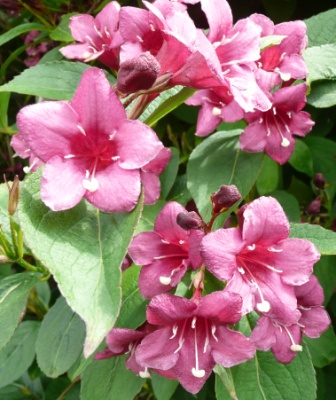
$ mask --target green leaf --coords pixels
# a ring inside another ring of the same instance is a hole
[[[336,256],[322,256],[320,260],[315,264],[314,269],[314,273],[318,279],[320,284],[323,288],[324,294],[324,305],[326,306],[329,302],[334,292],[336,285],[336,267],[335,269],[336,261]]]
[[[83,372],[82,377],[81,400],[106,399],[112,399],[133,400],[135,396],[140,390],[144,382],[144,379],[140,378],[132,371],[126,369],[125,364],[125,356],[103,360],[93,361],[87,369]]]
[[[290,227],[291,229],[290,233],[290,237],[295,238],[299,238],[308,240],[314,244],[318,249],[321,255],[336,255],[336,233],[332,231],[325,229],[318,225],[313,225],[306,223],[292,223]]]
[[[7,238],[11,241],[11,235],[9,219],[8,207],[9,193],[7,186],[4,182],[3,184],[0,184],[0,225],[2,230],[5,234]],[[13,183],[11,182],[7,182],[11,185]]]
[[[175,181],[177,175],[179,163],[179,153],[177,149],[173,147],[171,147],[172,155],[171,159],[168,165],[164,171],[160,176],[161,186],[161,198],[165,199],[169,193]]]
[[[141,233],[141,232],[150,230],[154,230],[154,226],[155,220],[157,216],[162,209],[166,203],[165,201],[161,200],[159,200],[159,201],[152,205],[148,205],[144,206],[143,213],[142,211],[141,217],[135,231],[135,234]]]
[[[206,139],[198,146],[194,150],[191,154],[187,172],[188,182],[187,181],[188,188],[202,216],[209,218],[211,215],[210,195],[218,189],[220,185],[236,185],[244,198],[253,186],[258,176],[262,164],[263,154],[255,154],[243,152],[239,149],[239,136],[241,130],[229,132],[217,132]]]
[[[261,37],[260,50],[262,50],[268,47],[280,44],[281,43],[283,39],[287,37],[286,35],[272,35],[268,36]]]
[[[265,155],[261,171],[258,178],[256,182],[256,186],[259,194],[261,196],[272,191],[276,190],[279,184],[281,170],[279,164],[277,163],[269,157]]]
[[[311,362],[311,359],[307,348],[304,348],[303,352],[297,354],[294,360],[289,364],[282,364],[276,361],[276,360],[271,352],[257,352],[255,358],[235,367],[231,368],[235,392],[238,399],[243,400],[312,400],[316,400],[316,385],[315,372]],[[221,380],[216,378],[216,392],[218,400],[227,400],[232,399]]]
[[[137,266],[132,266],[123,272],[122,277],[122,305],[119,316],[117,321],[116,326],[126,328],[134,329],[140,326],[146,319],[146,305],[149,303],[142,296],[139,291],[138,280],[141,268]]]
[[[317,108],[327,108],[336,105],[336,81],[325,80],[321,80],[312,83],[311,87],[311,91],[307,99],[307,103]]]
[[[10,93],[0,93],[0,129],[6,129],[8,126],[8,121],[7,114],[10,96]]]
[[[46,63],[55,61],[59,61],[63,59],[63,55],[61,54],[59,50],[61,47],[62,46],[59,46],[55,47],[43,55],[41,59],[39,61],[38,65],[46,64]]]
[[[307,31],[308,41],[310,46],[320,46],[325,44],[336,43],[336,8],[319,14],[312,17],[304,21],[307,26]]]
[[[332,44],[327,44],[308,48],[304,51],[303,56],[306,63],[309,72],[307,79],[308,84],[314,81],[327,79],[328,80],[336,80],[336,43]]]
[[[61,292],[70,306],[85,321],[87,334],[83,353],[86,357],[93,353],[115,322],[119,312],[121,296],[121,279],[120,266],[125,255],[141,212],[142,206],[142,199],[132,213],[116,214],[108,214],[100,212],[84,201],[72,209],[62,212],[53,212],[42,203],[39,192],[41,171],[29,176],[21,193],[20,206],[20,219],[27,243],[37,258],[43,262],[54,276],[59,286]]]
[[[227,392],[228,392],[230,398],[234,400],[238,400],[235,390],[235,387],[231,369],[222,367],[221,365],[216,365],[214,369],[214,371],[216,374],[216,388],[217,399],[221,399],[225,397],[226,396],[227,398]],[[217,382],[220,378],[221,383],[217,383]],[[228,391],[223,393],[223,389]]]
[[[19,320],[26,304],[27,299],[29,292],[34,285],[38,282],[39,278],[37,274],[29,273],[21,273],[9,276],[0,279],[0,321],[2,321],[0,332],[0,349],[2,349],[8,342],[12,336],[19,322]]]
[[[336,359],[336,337],[333,329],[331,325],[328,330],[323,333],[319,338],[312,339],[307,337],[305,339],[305,343],[307,343],[312,359],[313,363],[315,367],[322,368],[327,365],[335,361]]]
[[[69,28],[70,18],[78,13],[68,13],[70,14],[66,14],[61,17],[61,21],[60,23],[49,35],[52,40],[66,42],[70,42],[74,41],[74,39]]]
[[[0,36],[0,46],[8,42],[14,38],[24,33],[29,32],[33,30],[45,31],[49,31],[48,30],[44,25],[37,23],[26,23],[15,27],[6,32],[1,35]]]
[[[81,353],[85,337],[85,326],[82,320],[70,308],[63,297],[60,297],[46,315],[42,323],[38,338],[36,349],[38,365],[47,376],[54,378],[64,373],[73,365]]]
[[[170,400],[176,389],[179,383],[178,381],[170,379],[168,379],[155,373],[151,372],[152,376],[151,383],[153,388],[154,394],[157,400]]]
[[[289,221],[294,222],[300,222],[301,217],[300,216],[300,206],[297,200],[294,196],[290,194],[285,191],[279,190],[266,194],[269,196],[276,198],[284,210]]]
[[[14,335],[8,344],[0,351],[0,387],[4,387],[17,379],[27,370],[34,360],[35,354],[35,345],[40,324],[38,321],[23,321],[15,332]]]
[[[61,100],[71,100],[76,89],[80,81],[82,73],[91,66],[80,62],[56,61],[52,61],[43,64],[39,64],[25,70],[8,83],[0,87],[0,92],[13,92],[43,97],[48,99]],[[113,83],[116,80],[111,75],[107,74],[108,79]]]
[[[307,174],[309,177],[313,177],[314,173],[313,166],[313,162],[312,155],[308,146],[304,142],[300,140],[296,140],[294,151],[291,156],[289,160],[289,164],[298,171]]]
[[[152,126],[162,118],[176,108],[194,94],[195,90],[187,87],[176,86],[162,93],[153,100],[147,107],[139,119],[143,122],[147,124],[148,126]]]

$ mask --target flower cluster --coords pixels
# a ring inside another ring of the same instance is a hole
[[[238,212],[238,227],[210,231],[214,218],[234,204],[240,198],[236,187],[223,186],[211,197],[213,212],[211,222],[207,224],[194,212],[189,212],[176,202],[168,203],[159,214],[155,222],[154,231],[143,232],[135,236],[129,248],[129,254],[135,263],[142,265],[139,281],[140,292],[147,298],[151,298],[147,311],[146,330],[142,326],[139,330],[112,329],[107,338],[107,349],[95,356],[99,359],[130,352],[127,363],[128,367],[143,377],[150,376],[149,369],[168,377],[177,379],[187,391],[196,393],[201,389],[216,363],[228,368],[253,357],[256,349],[265,351],[271,349],[278,361],[288,364],[301,349],[302,332],[311,337],[317,337],[329,327],[330,318],[322,306],[323,291],[313,273],[313,266],[319,259],[320,255],[312,243],[302,239],[288,238],[290,232],[287,218],[279,203],[273,197],[262,197],[240,208]],[[198,269],[193,279],[194,294],[190,300],[167,292],[175,288],[189,267],[193,270]],[[261,315],[249,339],[228,327],[239,322],[242,316],[252,311]],[[204,277],[205,269],[226,283],[225,289],[202,296],[205,284]]]

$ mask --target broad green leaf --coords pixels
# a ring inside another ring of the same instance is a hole
[[[275,191],[267,194],[268,196],[276,198],[284,210],[286,214],[286,215],[290,222],[300,222],[300,206],[297,200],[294,196],[290,194],[285,191],[279,190]]]
[[[8,206],[9,192],[6,184],[4,184],[6,183],[0,184],[0,225],[2,230],[10,241],[11,236],[10,229],[9,219]],[[13,182],[9,182],[10,186]]]
[[[262,50],[268,47],[280,44],[284,38],[288,37],[284,35],[271,35],[269,36],[265,36],[261,38],[260,49],[261,50]]]
[[[317,108],[327,108],[336,105],[336,81],[326,80],[322,80],[318,81],[312,82],[310,94],[307,98],[307,103]]]
[[[265,155],[261,171],[258,178],[256,182],[256,186],[259,194],[261,196],[272,191],[276,190],[279,184],[280,180],[280,176],[281,170],[279,164],[277,163],[269,157]]]
[[[235,393],[239,400],[308,400],[316,400],[316,384],[315,373],[308,350],[305,346],[302,352],[297,354],[294,360],[289,364],[282,364],[276,361],[276,360],[271,352],[257,352],[255,358],[231,369],[234,385],[231,389],[231,393]],[[216,377],[216,394],[218,400],[227,400],[232,399],[220,379]]]
[[[177,175],[179,163],[179,153],[177,149],[173,147],[171,148],[170,148],[172,152],[172,156],[170,161],[168,165],[164,171],[160,176],[161,186],[161,198],[165,199],[167,196],[175,181]]]
[[[9,343],[0,351],[0,387],[4,387],[17,379],[29,368],[33,361],[35,356],[35,345],[40,324],[38,321],[23,321],[15,332]]]
[[[85,337],[85,326],[82,320],[70,308],[63,297],[60,297],[46,315],[42,323],[39,333],[36,347],[37,359],[38,364],[42,371],[48,376],[54,378],[66,372],[75,362],[81,353]]]
[[[312,155],[308,146],[304,142],[300,140],[296,140],[294,151],[291,156],[289,160],[289,164],[298,171],[307,174],[310,178],[314,175]]]
[[[10,96],[10,93],[0,93],[0,129],[6,129],[8,126],[8,121],[7,114]]]
[[[138,224],[135,231],[135,235],[141,232],[150,230],[154,230],[154,226],[155,220],[157,216],[162,209],[166,203],[165,201],[161,200],[158,201],[158,202],[152,205],[148,205],[144,206],[142,214]]]
[[[91,66],[80,62],[56,61],[52,61],[43,64],[39,64],[25,70],[8,83],[0,87],[0,92],[13,92],[43,97],[48,99],[61,100],[70,100],[72,97],[80,81],[82,73]],[[111,75],[107,74],[108,79],[114,84],[115,79]]]
[[[0,36],[0,46],[8,42],[14,38],[24,33],[29,32],[33,30],[45,31],[49,30],[43,25],[38,23],[26,23],[17,26],[4,33]]]
[[[105,360],[93,361],[82,375],[81,400],[106,399],[112,399],[133,400],[135,396],[140,390],[144,382],[144,379],[140,378],[132,371],[126,369],[125,364],[125,356],[107,359]]]
[[[61,292],[70,306],[85,321],[87,334],[83,353],[86,357],[93,353],[115,322],[119,312],[121,296],[121,279],[120,266],[125,255],[141,212],[142,206],[142,199],[133,212],[121,214],[108,214],[100,212],[89,204],[83,201],[72,209],[62,212],[53,212],[41,202],[39,190],[41,171],[28,177],[21,193],[20,206],[20,219],[27,243],[37,258],[50,270],[58,284]]]
[[[29,372],[25,372],[19,379],[4,387],[0,389],[0,399],[13,400],[27,400],[38,399],[43,398],[44,395],[41,380],[38,378],[31,379],[28,373]]]
[[[336,80],[336,43],[332,43],[314,47],[310,47],[304,51],[303,56],[306,63],[309,72],[307,79],[308,84],[314,81],[327,79],[328,80]]]
[[[151,384],[153,388],[154,394],[157,400],[170,400],[178,385],[179,384],[177,380],[168,379],[152,372],[151,373],[152,377],[151,382]]]
[[[308,240],[314,244],[322,255],[336,255],[336,233],[330,230],[325,229],[318,225],[313,225],[306,223],[292,223],[290,229],[290,237],[295,238],[299,238]]]
[[[187,87],[176,86],[162,93],[158,96],[148,105],[146,109],[142,114],[139,119],[143,122],[150,126],[152,126],[162,118],[181,104],[194,94],[195,90]]]
[[[118,319],[116,325],[118,327],[134,329],[140,326],[146,319],[146,305],[149,303],[142,296],[139,291],[138,280],[140,271],[140,267],[136,266],[132,266],[124,271],[122,275],[122,305]]]
[[[310,46],[320,46],[325,44],[336,43],[336,8],[319,14],[305,20],[307,27],[307,31],[308,41]]]
[[[74,39],[69,28],[70,18],[75,15],[77,14],[75,13],[69,13],[69,14],[62,15],[60,24],[51,32],[49,36],[53,40],[65,42],[69,42],[74,41]]]
[[[61,54],[59,50],[61,47],[62,46],[59,46],[55,47],[43,55],[38,64],[39,65],[45,64],[49,62],[59,61],[63,59],[63,55]]]
[[[241,151],[239,147],[239,136],[241,130],[229,132],[217,132],[206,139],[198,146],[194,150],[191,154],[187,172],[188,181],[187,182],[188,188],[202,216],[210,219],[211,213],[210,195],[218,189],[220,185],[236,185],[244,198],[252,187],[258,176],[262,164],[263,154],[252,154]]]
[[[0,349],[2,349],[8,342],[12,336],[18,324],[26,303],[29,292],[34,285],[38,282],[39,278],[37,274],[29,273],[21,273],[9,276],[0,279],[0,322],[2,320],[0,332]]]
[[[329,329],[322,334],[320,338],[316,338],[312,339],[307,337],[305,339],[305,343],[307,343],[312,359],[313,363],[315,367],[322,368],[327,365],[335,361],[336,359],[336,337],[333,328],[329,326]]]
[[[221,399],[229,394],[229,398],[230,398],[234,400],[238,400],[235,390],[235,387],[231,369],[222,367],[221,365],[216,365],[214,369],[214,371],[216,374],[216,385],[217,399]],[[220,378],[221,384],[217,383],[217,382]],[[222,391],[226,389],[226,393]]]
[[[322,256],[320,260],[315,264],[314,269],[314,273],[318,279],[324,291],[324,305],[326,306],[329,302],[334,292],[336,285],[336,256]]]

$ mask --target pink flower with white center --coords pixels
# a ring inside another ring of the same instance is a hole
[[[178,284],[185,273],[188,267],[195,269],[201,266],[202,262],[201,256],[199,252],[199,246],[204,234],[201,230],[186,231],[179,226],[176,221],[178,213],[186,212],[185,208],[176,202],[171,202],[166,204],[157,217],[154,226],[154,231],[143,232],[134,237],[128,250],[130,256],[135,263],[142,266],[139,279],[139,285],[140,291],[144,297],[150,298],[156,295],[170,290]]]
[[[271,95],[272,107],[268,112],[255,111],[254,113],[246,113],[245,118],[249,125],[245,129],[240,138],[240,148],[248,152],[264,152],[277,162],[283,164],[288,161],[294,149],[295,141],[293,134],[303,138],[311,129],[314,124],[307,112],[301,111],[306,103],[306,84],[300,84],[295,86],[284,87],[278,90]]]
[[[330,319],[322,304],[324,296],[322,287],[320,286],[316,277],[312,275],[307,283],[300,286],[295,287],[295,293],[297,297],[298,306],[301,316],[297,323],[289,325],[274,320],[265,316],[260,317],[251,335],[251,339],[255,344],[258,349],[266,351],[271,349],[277,360],[283,363],[288,363],[292,361],[298,351],[302,351],[302,347],[300,344],[302,340],[302,333],[312,338],[317,338],[330,326]]]
[[[68,45],[59,50],[67,58],[80,60],[87,62],[98,59],[107,66],[115,70],[119,68],[119,53],[120,47],[123,41],[118,29],[120,5],[115,0],[105,6],[97,15],[95,18],[93,16],[84,14],[71,17],[69,25],[73,38],[80,43]]]
[[[249,339],[239,332],[230,329],[226,326],[240,321],[242,300],[237,293],[222,292],[214,292],[200,299],[198,291],[191,300],[168,294],[159,295],[152,299],[147,309],[147,318],[148,322],[162,327],[144,338],[135,353],[136,360],[142,365],[163,370],[171,370],[184,388],[191,393],[197,393],[202,387],[211,373],[216,363],[228,368],[246,361],[254,356],[255,349]]]
[[[46,165],[43,171],[41,186],[41,197],[44,203],[54,211],[66,210],[78,204],[83,197],[102,211],[111,212],[123,212],[130,211],[136,206],[141,190],[141,169],[157,157],[163,148],[154,131],[139,121],[128,120],[124,108],[107,80],[103,71],[96,68],[86,70],[71,101],[45,102],[24,107],[18,115],[17,122],[20,133],[31,152]]]
[[[201,251],[205,265],[218,278],[228,282],[225,290],[240,293],[243,299],[243,315],[255,309],[276,320],[285,321],[289,324],[296,323],[300,316],[297,307],[297,302],[294,290],[296,286],[301,285],[307,282],[313,270],[313,266],[321,256],[311,242],[301,239],[287,238],[290,232],[288,219],[280,205],[273,197],[262,197],[242,208],[238,228],[222,229],[217,230],[205,236],[201,244]]]

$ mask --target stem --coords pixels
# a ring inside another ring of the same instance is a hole
[[[44,273],[40,270],[40,268],[34,266],[29,263],[23,259],[18,260],[16,262],[22,266],[22,267],[34,272]]]
[[[15,228],[15,222],[12,216],[13,215],[9,215],[10,225],[11,234],[13,246],[14,246],[15,257],[20,258],[20,255],[18,254],[22,253],[22,249],[20,252],[19,247],[17,233],[16,229]]]
[[[10,259],[15,259],[15,255],[13,251],[12,250],[11,246],[0,226],[0,240],[1,246],[2,246],[6,256]]]
[[[74,381],[70,383],[71,384],[67,387],[65,389],[60,395],[57,399],[58,400],[62,400],[64,397],[70,390],[74,385],[80,381],[80,376],[76,377]]]

